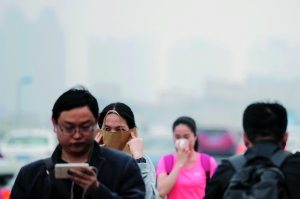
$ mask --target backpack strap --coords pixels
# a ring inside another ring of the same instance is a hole
[[[210,179],[210,158],[212,157],[204,153],[201,153],[200,156],[201,156],[201,160],[202,166],[205,172],[206,176],[206,185]]]
[[[171,154],[164,156],[165,169],[166,169],[167,174],[168,176],[171,171],[173,167],[173,155]]]
[[[281,150],[279,150],[273,154],[270,159],[275,166],[280,167],[285,160],[292,155],[292,153],[287,151]],[[246,159],[244,155],[242,154],[237,154],[239,155],[235,155],[228,158],[228,160],[231,164],[235,170],[236,171],[237,171],[243,167],[246,161]]]
[[[201,153],[200,157],[201,155],[201,160],[202,166],[205,172],[210,172],[210,157],[212,157],[204,153]]]
[[[53,163],[51,157],[50,157],[48,158],[47,158],[43,160],[45,164],[47,169],[47,173],[49,174],[49,171],[53,169]]]
[[[275,166],[280,167],[285,160],[292,155],[292,153],[288,151],[280,150],[279,150],[273,154],[270,159],[274,165],[277,165]]]
[[[228,158],[228,160],[231,164],[232,166],[235,170],[236,171],[240,170],[245,164],[246,163],[246,159],[244,155],[242,154],[236,154],[238,155],[234,155]]]
[[[202,153],[200,155],[200,160],[203,168],[206,174],[206,178],[207,182],[209,181],[210,177],[210,157],[212,157],[206,154]],[[173,167],[173,155],[171,154],[164,156],[165,169],[168,175],[171,171]]]
[[[48,175],[49,175],[50,179],[51,179],[58,190],[64,197],[65,198],[71,198],[70,190],[68,190],[65,184],[62,180],[58,179],[57,180],[54,176],[54,166],[51,157],[50,157],[43,160],[46,166]]]

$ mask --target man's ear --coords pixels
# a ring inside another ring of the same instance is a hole
[[[53,128],[54,132],[57,132],[57,128],[56,121],[52,116],[51,121],[52,119]]]
[[[283,136],[283,138],[280,144],[281,147],[284,148],[285,148],[288,138],[288,132],[286,132]]]
[[[252,144],[248,138],[245,132],[243,132],[242,136],[243,134],[243,140],[246,147],[247,148],[251,147],[252,145]]]

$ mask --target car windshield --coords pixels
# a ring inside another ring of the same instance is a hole
[[[48,141],[46,137],[36,137],[30,136],[28,137],[14,137],[12,138],[8,141],[8,145],[24,145],[39,146],[47,144]]]
[[[212,135],[214,135],[226,134],[228,132],[226,130],[218,129],[209,129],[205,130],[201,130],[198,132]]]

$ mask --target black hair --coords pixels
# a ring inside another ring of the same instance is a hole
[[[172,129],[173,129],[173,133],[175,128],[175,127],[180,124],[182,124],[187,125],[196,137],[197,138],[194,146],[194,150],[197,151],[198,151],[198,139],[196,131],[197,127],[196,126],[196,122],[191,117],[183,116],[181,117],[180,117],[174,121]]]
[[[84,87],[79,85],[70,89],[61,95],[56,101],[53,107],[52,112],[52,119],[53,117],[56,123],[58,119],[61,113],[61,112],[66,111],[79,107],[88,106],[94,117],[97,122],[99,110],[98,103],[95,97]]]
[[[98,122],[99,127],[101,128],[103,124],[103,121],[108,111],[113,110],[115,110],[126,122],[129,128],[130,129],[136,127],[135,118],[134,120],[134,115],[130,107],[125,104],[120,102],[115,102],[117,103],[112,103],[108,105],[101,111],[100,116]]]
[[[249,105],[245,110],[243,116],[243,126],[245,133],[250,141],[253,143],[256,141],[258,141],[257,138],[271,137],[271,139],[275,141],[280,142],[286,132],[288,120],[287,117],[287,112],[285,108],[280,104],[276,102],[272,103],[257,102]]]

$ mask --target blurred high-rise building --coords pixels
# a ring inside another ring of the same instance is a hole
[[[97,88],[97,93],[102,94],[102,97],[118,98],[115,100],[129,99],[147,101],[154,97],[154,91],[156,82],[155,57],[153,60],[154,49],[150,44],[139,38],[127,38],[123,39],[117,38],[101,38],[90,38],[89,43],[89,68],[90,74],[94,87]],[[108,91],[108,88],[114,89]],[[113,94],[114,92],[118,93]]]
[[[65,42],[64,33],[61,27],[56,14],[52,8],[48,7],[41,11],[40,15],[36,21],[28,21],[20,9],[12,9],[7,13],[3,24],[0,24],[0,69],[1,67],[0,80],[1,84],[0,91],[1,95],[0,102],[0,107],[4,107],[7,112],[20,118],[20,122],[24,124],[29,123],[39,124],[42,123],[51,116],[51,111],[54,101],[62,91],[66,90],[65,81],[66,76],[65,67]]]
[[[262,41],[258,40],[252,47],[249,52],[248,66],[249,70],[249,76],[258,76],[262,77],[286,79],[299,77],[300,71],[299,62],[300,64],[300,46],[290,44],[287,40],[281,39],[275,39],[271,40],[266,40]]]
[[[203,85],[207,80],[214,79],[221,79],[226,80],[230,79],[233,68],[231,62],[231,58],[229,50],[225,48],[222,44],[215,44],[211,42],[203,40],[188,40],[176,44],[171,51],[170,56],[169,63],[169,67],[171,83],[172,87],[178,89],[183,89],[192,93],[200,95],[203,89]]]

